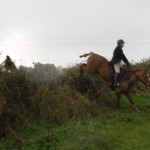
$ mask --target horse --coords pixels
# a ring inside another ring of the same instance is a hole
[[[86,64],[84,63],[79,66],[80,76],[83,76],[84,73],[94,74],[98,74],[108,85],[110,87],[115,91],[116,95],[116,108],[119,109],[120,107],[121,95],[124,94],[126,95],[132,107],[136,110],[138,110],[138,109],[133,100],[131,95],[131,91],[132,87],[137,81],[141,81],[147,88],[150,88],[150,76],[147,70],[140,70],[124,71],[123,75],[119,80],[119,86],[115,88],[113,88],[112,69],[113,68],[109,61],[104,57],[95,53],[91,52],[92,53],[85,54],[80,56],[80,58],[89,56]]]

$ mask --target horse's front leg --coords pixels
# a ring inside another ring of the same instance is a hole
[[[127,92],[126,95],[128,99],[134,110],[139,111],[139,110],[135,104],[133,100],[130,92]]]
[[[117,92],[116,93],[116,101],[117,99],[116,104],[116,108],[119,109],[120,107],[121,95],[121,93]]]

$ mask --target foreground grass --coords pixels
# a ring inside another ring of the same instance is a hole
[[[51,126],[44,123],[35,122],[31,121],[23,126],[18,132],[17,136],[12,137],[8,140],[2,139],[0,142],[0,149],[3,150],[134,150],[132,149],[139,150],[150,150],[150,96],[140,93],[135,96],[135,101],[138,106],[139,104],[140,112],[134,112],[130,107],[128,102],[127,102],[125,97],[123,97],[122,105],[122,109],[116,110],[109,108],[101,108],[100,111],[99,116],[94,118],[92,117],[83,117],[78,119],[74,119],[67,123],[61,126],[51,128]]]

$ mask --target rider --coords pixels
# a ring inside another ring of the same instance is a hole
[[[114,85],[112,86],[116,87],[119,86],[118,79],[120,71],[121,64],[121,60],[123,60],[129,67],[130,64],[128,60],[124,54],[122,48],[124,47],[124,43],[126,43],[121,39],[117,41],[117,46],[114,51],[113,53],[113,57],[111,61],[109,61],[113,64],[115,72],[114,79]]]
[[[6,60],[4,62],[4,66],[8,72],[10,69],[10,71],[15,70],[17,69],[14,63],[10,57],[8,56],[6,56]]]

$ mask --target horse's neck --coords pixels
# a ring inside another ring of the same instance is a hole
[[[133,83],[137,82],[138,80],[137,75],[136,77],[136,72],[138,71],[127,71],[126,74],[126,79],[132,82]]]

